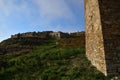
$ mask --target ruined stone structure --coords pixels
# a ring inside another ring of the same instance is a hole
[[[85,0],[85,10],[86,28],[86,54],[88,58],[95,67],[99,70],[106,75],[120,75],[120,0]]]
[[[45,38],[57,38],[55,39],[65,38],[69,37],[69,34],[68,33],[58,32],[48,31],[44,31],[42,32],[32,32],[20,33],[13,35],[11,35],[11,38],[19,38],[32,37]]]
[[[23,34],[17,33],[19,34],[11,35],[12,39],[13,38],[26,37],[35,37],[35,33],[33,32],[29,32],[25,33],[21,33]]]
[[[56,39],[65,38],[69,37],[69,34],[68,33],[58,32],[54,32],[50,33],[50,36],[53,38],[58,38]]]
[[[84,37],[85,36],[85,32],[83,31],[81,32],[76,32],[70,33],[70,36],[74,37],[74,36],[76,37],[79,36],[77,37],[82,36]]]

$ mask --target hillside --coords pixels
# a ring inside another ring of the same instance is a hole
[[[34,37],[25,37],[23,38],[12,38],[5,40],[4,41],[0,43],[1,48],[1,52],[3,52],[0,56],[0,80],[110,80],[110,77],[106,77],[101,73],[94,68],[87,59],[85,54],[84,41],[83,42],[82,46],[78,45],[79,41],[78,43],[76,40],[80,41],[77,39],[81,37],[62,38],[58,40],[59,39],[49,39]],[[71,41],[70,46],[66,46],[63,44],[68,44],[67,41]],[[81,40],[82,42],[82,37]]]
[[[18,54],[16,55],[22,54],[29,53],[29,50],[33,49],[34,45],[35,46],[41,45],[48,44],[50,43],[48,39],[46,39],[35,37],[27,37],[23,38],[10,38],[1,42],[0,45],[1,53],[0,51],[1,56],[3,54],[16,53],[17,51]]]

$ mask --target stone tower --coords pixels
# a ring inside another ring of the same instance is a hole
[[[88,58],[91,62],[96,68],[107,76],[108,75],[120,75],[120,0],[85,0],[85,10],[86,28],[86,54]]]

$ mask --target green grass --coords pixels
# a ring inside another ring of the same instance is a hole
[[[9,58],[9,55],[0,56],[0,60],[1,64],[0,69],[0,80],[110,80],[110,78],[108,77],[103,77],[105,76],[94,68],[86,58],[85,51],[85,49],[83,48],[75,48],[71,47],[67,48],[68,47],[62,48],[58,47],[52,44],[49,45],[43,46],[38,46],[33,49],[29,54],[27,54],[20,56],[16,56],[18,57],[10,56]]]

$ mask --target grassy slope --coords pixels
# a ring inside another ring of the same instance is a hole
[[[4,57],[2,57],[2,59],[4,63],[0,68],[0,80],[109,80],[109,78],[105,77],[93,67],[90,63],[86,58],[85,56],[85,52],[84,48],[59,48],[54,45],[50,44],[52,45],[41,46],[35,47],[35,49],[28,54],[26,54],[22,56],[15,57],[11,57],[8,55],[4,55]]]
[[[38,39],[25,38],[27,39],[15,39],[17,40],[8,39],[8,40],[3,42],[2,45],[4,45],[8,47],[8,48],[12,48],[13,46],[14,51],[17,47],[19,50],[19,51],[15,50],[17,51],[6,53],[8,54],[0,55],[0,80],[110,80],[110,78],[108,77],[104,77],[104,75],[98,71],[93,67],[87,59],[85,54],[85,50],[84,48],[80,48],[76,46],[72,47],[69,46],[69,48],[65,46],[59,47],[55,45],[56,40],[47,40],[44,45],[41,45],[37,44],[38,46],[34,45],[36,43],[36,39],[38,41],[37,43],[39,43],[44,42],[44,39],[43,41],[39,41]],[[67,39],[69,40],[63,39],[61,43],[65,41],[67,42],[71,42],[71,46],[73,41],[77,43],[75,45],[79,43],[79,42],[73,40],[75,39]],[[21,52],[20,51],[26,51],[26,49],[29,49],[28,54]],[[32,47],[34,49],[32,51],[31,49],[31,52],[29,47]],[[27,44],[23,45],[25,43]],[[29,44],[30,43],[31,43],[33,44]],[[48,45],[45,44],[47,43]],[[25,42],[29,42],[27,43]],[[75,47],[77,48],[74,48]]]

